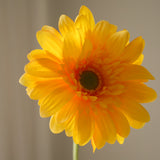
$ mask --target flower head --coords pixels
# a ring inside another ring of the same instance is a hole
[[[151,88],[146,86],[144,83],[155,78],[141,64],[143,60],[143,56],[142,52],[144,47],[144,41],[142,37],[138,37],[129,43],[129,33],[127,30],[117,31],[117,26],[103,20],[95,24],[94,18],[91,12],[86,6],[82,6],[75,21],[63,14],[59,20],[59,29],[60,33],[55,29],[49,26],[44,26],[37,34],[38,41],[42,49],[38,49],[31,51],[28,55],[29,62],[25,67],[25,73],[20,79],[20,83],[27,87],[27,93],[31,99],[37,100],[40,107],[40,117],[50,117],[50,128],[53,133],[59,133],[65,130],[66,135],[73,138],[74,142],[82,146],[91,141],[94,150],[102,148],[106,142],[113,144],[117,140],[121,145],[129,134],[131,127],[138,129],[144,126],[144,124],[150,120],[150,116],[146,110],[140,103],[150,102],[156,99],[156,92]]]

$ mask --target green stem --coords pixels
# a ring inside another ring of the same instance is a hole
[[[79,148],[78,144],[75,144],[73,140],[73,160],[78,160],[78,148]]]

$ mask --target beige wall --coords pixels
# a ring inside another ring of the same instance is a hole
[[[25,88],[19,85],[18,80],[23,71],[24,66],[27,62],[26,56],[29,51],[36,48],[39,48],[35,34],[44,24],[52,25],[57,28],[58,18],[63,12],[74,19],[82,3],[83,4],[87,5],[95,15],[96,22],[104,18],[114,24],[118,25],[120,30],[121,29],[125,28],[129,30],[132,39],[140,35],[142,35],[146,42],[144,53],[145,57],[143,64],[151,71],[157,80],[149,83],[150,86],[157,90],[158,94],[160,90],[159,79],[160,81],[160,62],[160,43],[159,39],[160,35],[160,1],[158,0],[0,0],[0,160],[71,160],[71,154],[72,140],[64,135],[64,133],[57,135],[53,135],[49,130],[48,123],[49,119],[41,119],[39,116],[39,108],[36,102],[29,99],[25,92]],[[151,122],[146,125],[143,129],[139,130],[132,129],[131,133],[124,144],[122,145],[117,144],[113,145],[106,144],[104,148],[99,151],[97,151],[93,156],[90,144],[84,147],[80,148],[80,160],[86,160],[90,159],[97,160],[148,160],[152,159],[157,160],[160,158],[160,137],[159,139],[160,131],[160,115],[159,99],[153,103],[145,105],[151,115]]]

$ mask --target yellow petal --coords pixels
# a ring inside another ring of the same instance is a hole
[[[35,84],[36,86],[38,82],[43,81],[50,80],[46,78],[36,77],[26,73],[25,73],[20,77],[19,82],[19,83],[25,86],[30,88],[34,88],[35,86]]]
[[[109,24],[109,22],[103,20],[103,21],[98,22],[95,26],[94,30],[93,31],[94,37],[96,42],[94,42],[99,44],[96,44],[102,46],[104,45],[106,41],[109,36],[110,35],[116,32],[117,28],[117,26]]]
[[[27,87],[32,87],[38,79],[38,78],[30,75],[26,73],[25,73],[20,77],[19,82],[20,84]]]
[[[115,58],[120,55],[125,47],[129,40],[129,32],[127,30],[123,30],[118,32],[117,32],[112,35],[107,41],[106,43],[106,47],[108,54],[111,54],[111,57]]]
[[[111,144],[114,144],[116,140],[116,129],[112,119],[111,118],[108,112],[106,112],[106,110],[101,111],[97,110],[95,120],[95,128],[93,137],[95,145],[96,145],[97,149],[98,149],[102,148],[105,144],[107,142]]]
[[[74,33],[77,32],[76,29],[76,27],[72,19],[65,15],[61,15],[59,19],[59,25],[58,23],[59,29],[60,31],[63,36],[65,36],[67,33],[72,32]]]
[[[121,136],[118,134],[117,135],[117,142],[118,140],[119,144],[123,144],[125,139],[125,138]]]
[[[141,36],[135,39],[126,46],[120,58],[120,60],[130,63],[132,63],[138,59],[142,52],[144,48],[145,42],[142,38]]]
[[[150,120],[150,116],[146,109],[140,104],[135,101],[131,99],[127,99],[129,98],[127,96],[126,99],[123,99],[123,104],[119,109],[123,112],[121,113],[125,113],[125,115],[127,115],[133,119],[137,121],[144,122],[149,122]]]
[[[127,137],[129,135],[130,131],[130,127],[128,122],[124,115],[114,107],[113,109],[108,112],[110,113],[112,120],[113,118],[114,125],[115,123],[116,130],[119,135],[123,137]]]
[[[96,125],[95,124],[95,129],[93,137],[94,145],[91,146],[93,146],[93,150],[94,152],[95,148],[100,149],[104,146],[106,142],[106,138],[104,138],[105,131],[103,134],[102,131],[102,127],[101,129]]]
[[[37,49],[32,51],[27,55],[27,58],[31,61],[39,59],[41,59],[45,58],[50,59],[55,62],[58,63],[60,63],[60,60],[55,56],[53,54],[43,50]]]
[[[73,136],[73,131],[75,123],[75,117],[76,113],[74,116],[67,120],[68,122],[65,128],[65,130],[66,136],[71,137]]]
[[[95,152],[96,148],[96,146],[94,142],[94,139],[92,137],[91,142],[93,150],[93,154]]]
[[[60,124],[56,123],[55,117],[53,115],[50,119],[50,121],[49,126],[51,131],[55,134],[57,134],[63,131],[65,127],[65,124]]]
[[[140,65],[142,64],[144,57],[144,56],[145,55],[141,54],[136,61],[133,62],[133,64]]]
[[[89,22],[91,30],[93,30],[95,26],[95,23],[93,15],[91,11],[85,6],[81,6],[79,13],[79,15],[82,15],[86,17],[86,18]]]
[[[121,73],[118,78],[120,81],[134,80],[145,79],[149,79],[153,80],[155,79],[147,69],[142,66],[138,65],[125,65],[125,68]]]
[[[32,88],[27,89],[27,92],[31,99],[32,99],[36,100],[41,99],[45,97],[51,93],[57,85],[64,82],[62,79],[50,79],[52,80],[37,81],[34,87]]]
[[[60,84],[58,85],[57,85],[51,93],[47,96],[42,99],[41,98],[39,102],[40,108],[40,116],[43,117],[48,117],[52,115],[56,112],[58,111],[65,105],[73,98],[73,93],[71,89],[70,91],[70,88],[64,84]]]
[[[39,43],[44,50],[48,51],[60,59],[62,59],[62,39],[59,38],[60,36],[59,32],[55,29],[50,27],[50,29],[49,29],[45,27],[43,28],[41,29],[43,30],[38,31],[37,34],[37,39]]]
[[[75,98],[71,98],[73,99],[65,105],[65,106],[61,108],[59,112],[57,113],[56,118],[56,119],[58,123],[62,123],[66,121],[72,117],[74,116],[72,115],[75,115],[77,111],[77,107],[75,106],[79,105],[77,103],[77,96],[73,97]]]
[[[57,38],[61,40],[59,41],[63,41],[63,38],[59,32],[54,28],[50,26],[46,25],[45,24],[42,28],[42,30],[45,30],[51,32],[54,36],[55,34]]]
[[[132,98],[138,102],[141,103],[146,103],[154,101],[157,97],[157,93],[151,88],[145,85],[146,84],[138,83],[128,83],[130,82],[126,83],[126,95]]]
[[[84,43],[84,41],[89,31],[91,30],[89,22],[87,18],[85,17],[87,16],[82,15],[78,15],[75,21],[76,28],[77,28],[80,33],[81,39],[82,39],[82,43]]]
[[[51,78],[55,77],[59,77],[60,76],[58,72],[60,70],[60,66],[56,63],[53,61],[49,59],[41,58],[43,59],[40,59],[32,61],[25,66],[25,72],[31,75],[38,77],[44,77],[48,78],[53,77]]]
[[[78,60],[80,61],[84,59],[86,60],[91,54],[93,48],[92,44],[90,40],[86,39],[83,46],[82,51],[80,55]]]
[[[27,55],[27,57],[30,61],[43,58],[46,58],[47,56],[44,50],[37,49],[32,51]]]
[[[78,58],[81,52],[81,41],[78,33],[78,31],[76,35],[74,32],[70,32],[66,34],[64,38],[63,54],[64,59],[66,60],[70,58],[73,58],[75,60]]]
[[[73,131],[75,120],[75,115],[74,115],[69,118],[64,122],[62,122],[58,121],[57,116],[58,118],[57,114],[59,114],[58,112],[53,116],[55,117],[51,116],[55,119],[52,121],[52,126],[50,122],[50,127],[53,133],[59,133],[63,131],[65,128],[66,135],[69,137],[73,136]]]
[[[81,146],[82,146],[88,143],[92,136],[93,135],[94,121],[91,115],[91,113],[85,111],[85,110],[83,111],[82,111],[78,113],[77,113],[75,121],[75,126],[73,132],[73,139],[75,143],[80,145]]]

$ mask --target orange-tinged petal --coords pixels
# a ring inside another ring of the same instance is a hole
[[[129,82],[125,84],[126,88],[126,93],[125,93],[126,95],[140,103],[146,103],[154,101],[157,97],[157,93],[153,89],[149,87],[144,84],[140,83],[132,83],[130,82],[129,84]]]
[[[85,6],[81,6],[80,10],[79,11],[79,15],[84,15],[87,19],[88,20],[90,25],[90,29],[93,30],[95,26],[95,23],[93,15],[91,11]]]
[[[141,80],[149,79],[153,80],[155,79],[147,69],[142,66],[138,65],[125,65],[124,67],[126,68],[122,71],[124,72],[121,72],[118,78],[120,81],[136,80],[143,79]]]
[[[53,27],[51,32],[51,29],[49,30],[44,27],[45,28],[41,28],[43,29],[37,32],[37,39],[39,43],[44,50],[48,51],[60,59],[62,59],[62,39],[59,38],[60,36],[59,32],[55,29]]]
[[[130,127],[128,122],[124,115],[114,107],[113,109],[108,112],[110,113],[112,120],[113,118],[114,125],[115,123],[116,130],[119,135],[123,137],[127,137],[129,135],[130,131]]]
[[[119,144],[123,144],[125,139],[125,138],[121,136],[118,134],[117,135],[117,140]]]
[[[51,131],[55,134],[57,134],[61,132],[65,129],[65,124],[58,124],[56,121],[55,117],[53,116],[51,116],[49,126]]]
[[[107,39],[109,36],[110,35],[116,32],[117,28],[117,26],[109,24],[109,22],[102,20],[104,21],[101,21],[96,24],[94,29],[93,32],[95,40],[95,43],[99,43],[96,45],[101,45],[101,46],[105,45],[105,43]]]
[[[145,55],[141,54],[136,61],[133,62],[133,64],[140,65],[142,64],[144,57],[144,56]]]
[[[114,58],[115,58],[120,55],[125,47],[129,40],[129,32],[127,30],[123,30],[118,32],[117,32],[112,35],[106,42],[106,47],[108,54],[112,55],[110,56]]]
[[[135,101],[131,99],[127,99],[129,98],[127,96],[126,99],[123,99],[123,105],[119,108],[122,112],[123,113],[126,115],[127,115],[133,119],[137,121],[144,122],[149,122],[150,120],[150,116],[146,109],[140,104]]]
[[[51,116],[58,111],[72,99],[74,95],[72,91],[69,87],[64,84],[61,84],[57,85],[51,93],[47,96],[42,99],[41,98],[39,102],[40,108],[40,116],[43,117],[47,117]]]
[[[116,25],[110,24],[109,25],[109,30],[110,30],[109,34],[112,34],[116,32],[118,27]]]
[[[120,58],[120,60],[130,63],[132,63],[137,60],[142,53],[142,52],[144,48],[145,42],[142,38],[141,36],[139,37],[138,37],[128,44],[125,48]]]
[[[53,61],[49,59],[41,58],[43,59],[40,59],[32,61],[25,66],[25,72],[29,74],[34,76],[39,77],[51,78],[58,77],[60,76],[58,72],[60,69],[60,68],[59,64],[58,64]]]
[[[74,129],[73,132],[73,139],[75,143],[80,145],[81,146],[82,146],[88,143],[91,138],[93,134],[94,125],[94,121],[90,112],[88,110],[88,112],[84,110],[83,111],[79,111],[76,116]]]

